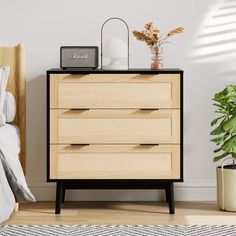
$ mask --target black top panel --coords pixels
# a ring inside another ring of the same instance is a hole
[[[143,68],[134,68],[127,70],[110,70],[92,69],[85,68],[71,69],[66,69],[54,68],[49,70],[46,72],[53,74],[58,74],[58,73],[62,74],[66,73],[71,74],[81,74],[85,73],[104,74],[133,74],[137,73],[142,74],[163,74],[161,73],[168,74],[177,74],[175,73],[182,74],[183,72],[183,70],[172,68],[156,70],[147,69]]]

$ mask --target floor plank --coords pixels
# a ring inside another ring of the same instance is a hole
[[[215,202],[176,202],[176,214],[171,216],[168,212],[168,208],[167,203],[163,202],[68,202],[63,204],[61,215],[54,215],[54,202],[39,202],[34,204],[20,204],[18,212],[14,212],[11,217],[5,224],[235,224],[236,220],[236,213],[219,211]]]

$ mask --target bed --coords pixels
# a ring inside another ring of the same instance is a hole
[[[25,53],[23,44],[18,44],[17,46],[9,47],[0,47],[0,67],[9,66],[10,70],[9,77],[6,90],[12,93],[16,101],[16,113],[14,121],[0,127],[0,223],[7,220],[15,208],[17,202],[33,202],[35,201],[34,197],[27,186],[24,175],[26,172],[26,120],[25,83]]]

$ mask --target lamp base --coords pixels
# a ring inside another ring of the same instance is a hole
[[[105,65],[105,67],[104,65],[102,69],[107,70],[128,70],[128,66],[116,65]]]

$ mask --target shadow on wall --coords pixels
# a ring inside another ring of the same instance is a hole
[[[196,36],[194,45],[193,45],[190,58],[192,62],[207,62],[214,63],[230,61],[236,58],[236,0],[217,0],[215,4],[210,7],[208,11],[202,26]]]
[[[32,180],[42,179],[42,176],[46,176],[45,168],[46,166],[46,118],[45,114],[46,106],[46,75],[40,75],[27,81],[27,131],[27,176]]]

